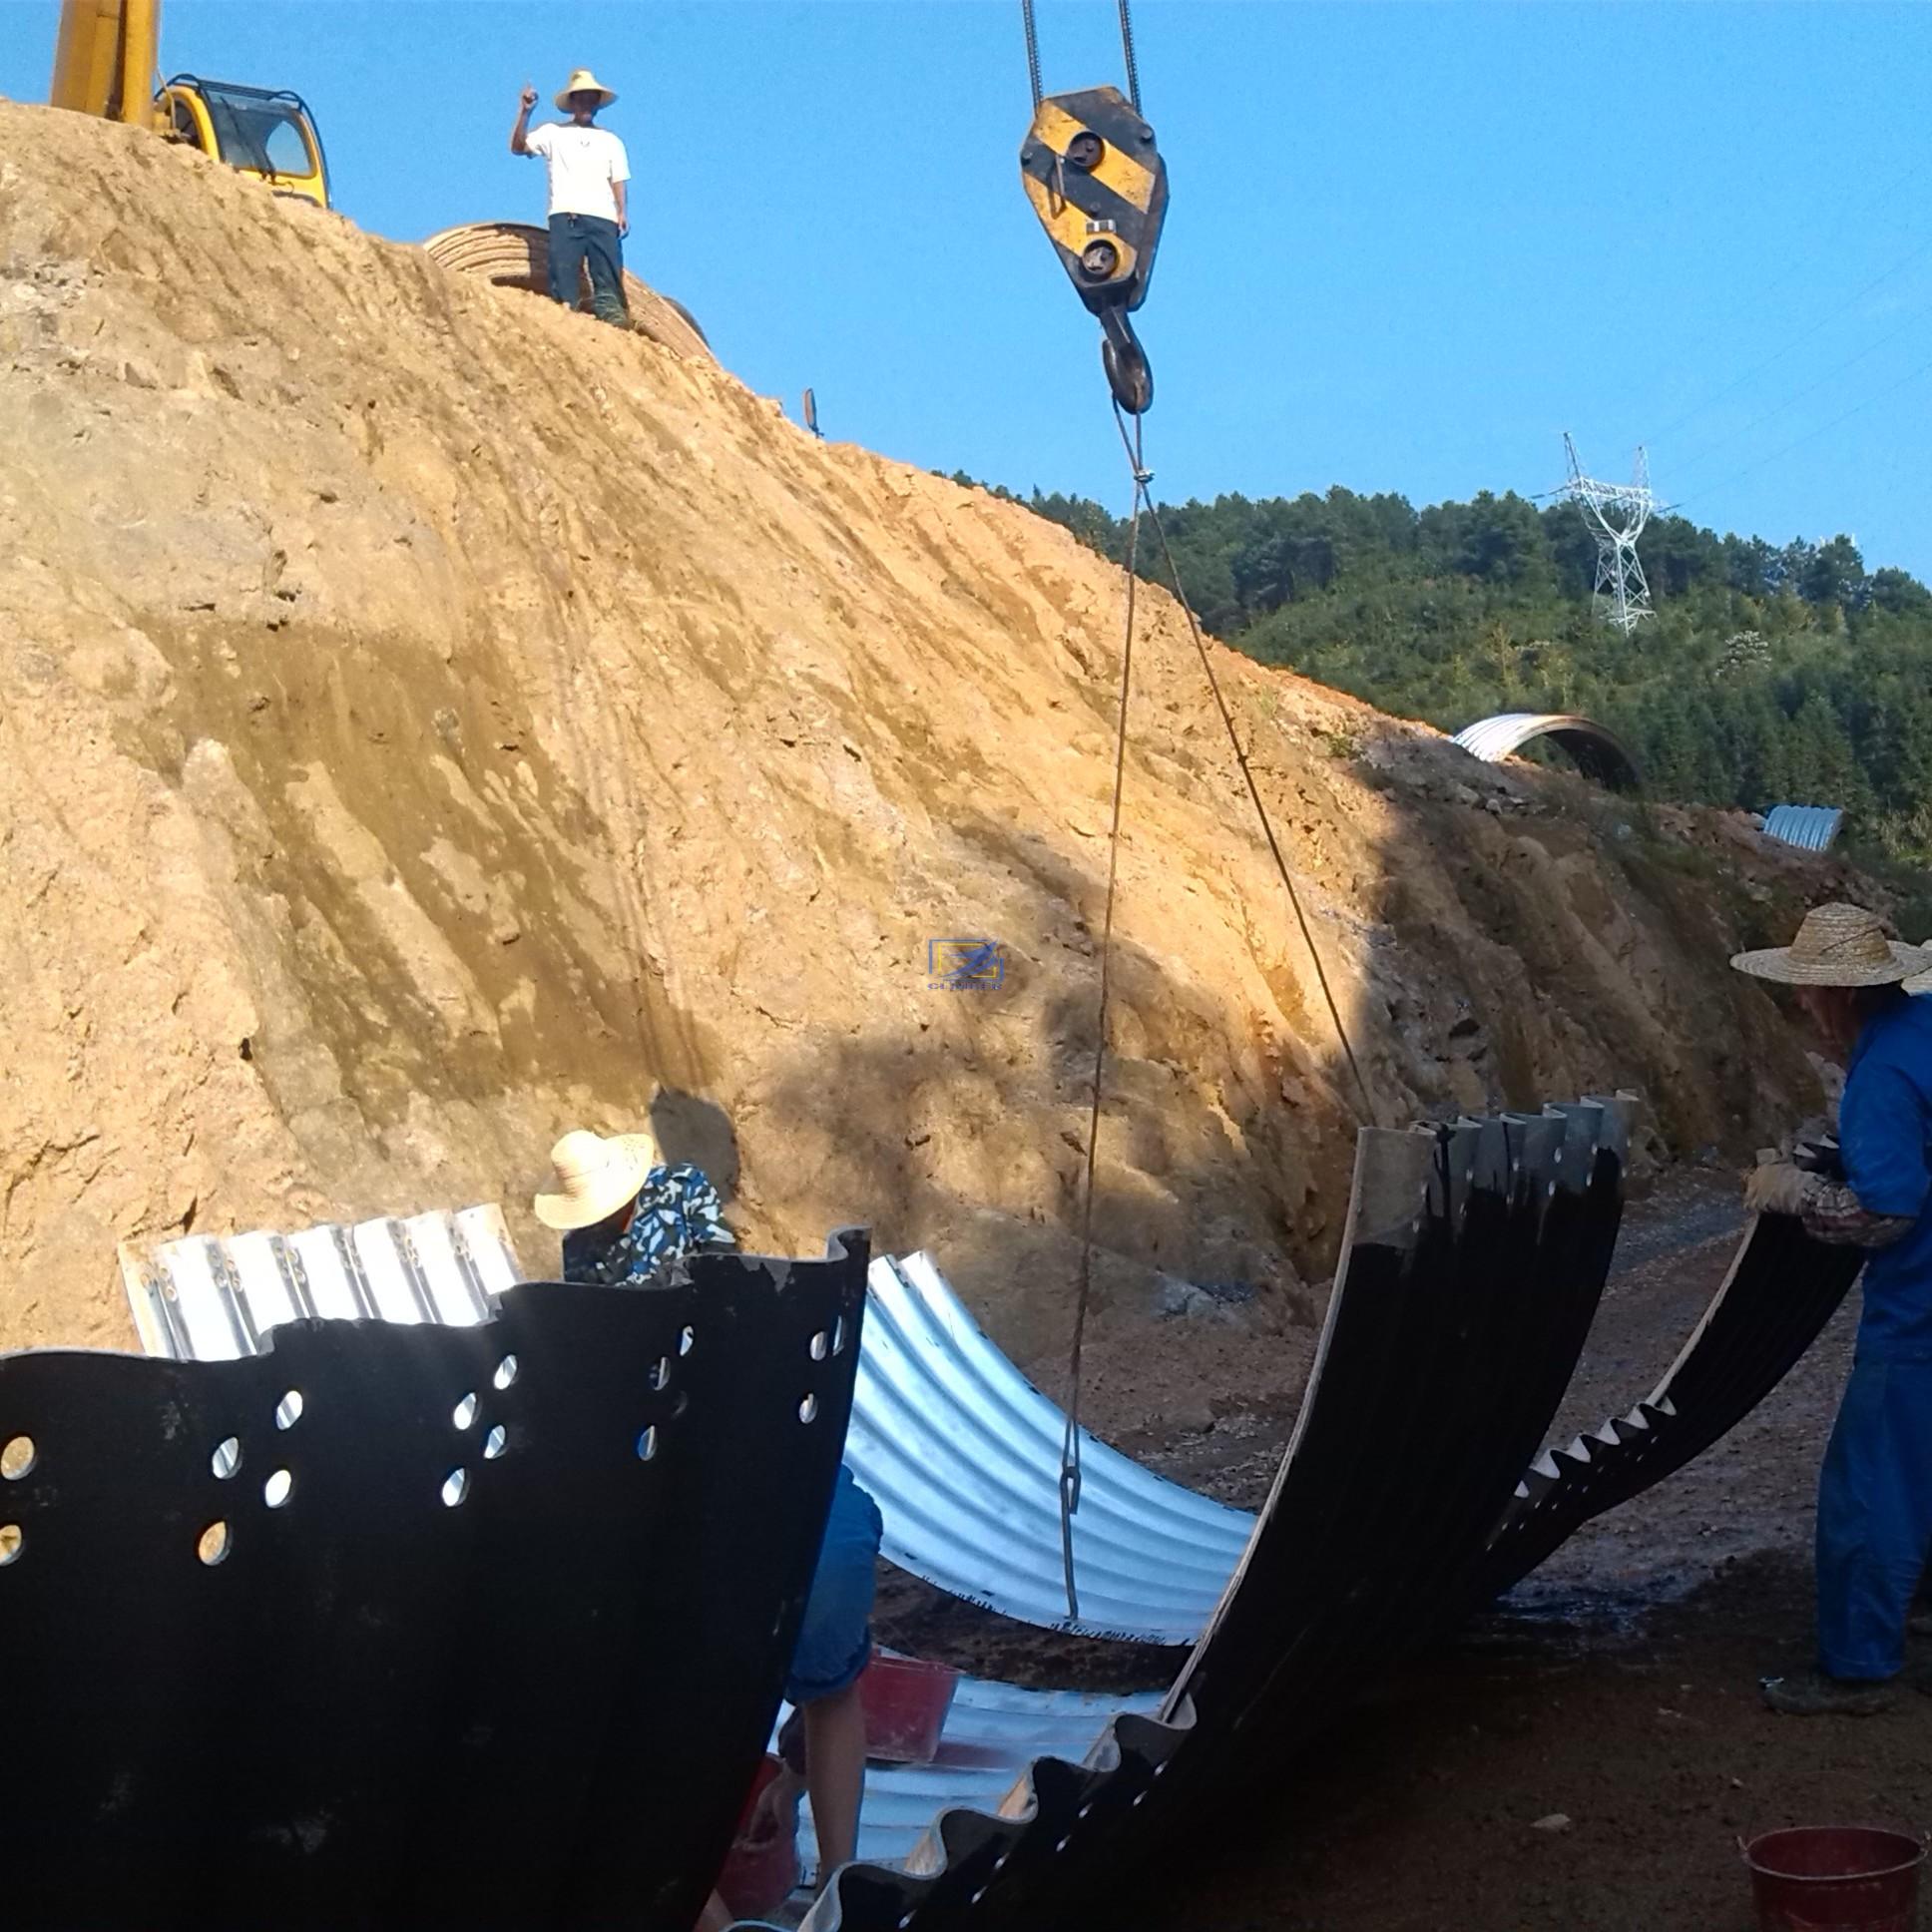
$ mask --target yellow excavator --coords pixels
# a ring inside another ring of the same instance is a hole
[[[327,162],[313,118],[300,95],[179,74],[157,87],[161,0],[63,0],[50,101],[53,106],[151,128],[266,184],[273,192],[329,207]]]

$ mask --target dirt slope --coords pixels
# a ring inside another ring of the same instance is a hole
[[[933,1240],[1012,1346],[1042,1347],[1058,1323],[1085,1115],[1119,638],[1118,584],[1107,566],[1019,508],[799,431],[731,378],[524,295],[488,288],[132,131],[0,102],[0,1343],[129,1340],[112,1262],[114,1240],[500,1197],[520,1209],[552,1136],[574,1122],[617,1127],[653,1108],[669,1145],[736,1178],[736,1215],[755,1241],[811,1250],[833,1222],[863,1217],[893,1244]],[[1829,874],[1766,859],[1760,885],[1569,780],[1481,769],[1427,733],[1216,650],[1386,1117],[1638,1086],[1671,1148],[1747,1144],[1816,1090],[1761,997],[1722,968],[1741,932]],[[1354,1127],[1327,1023],[1173,606],[1155,597],[1139,675],[1120,914],[1116,1094],[1100,1157],[1117,1306],[1137,1307],[1153,1265],[1197,1278],[1282,1282],[1331,1255]],[[929,990],[927,940],[987,935],[1008,948],[997,994]]]

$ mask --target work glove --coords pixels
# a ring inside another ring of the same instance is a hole
[[[1744,1204],[1748,1211],[1755,1213],[1771,1212],[1794,1215],[1800,1211],[1809,1176],[1788,1161],[1776,1161],[1757,1167],[1747,1178],[1744,1190]]]

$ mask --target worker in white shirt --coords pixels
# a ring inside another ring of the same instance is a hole
[[[622,326],[629,321],[623,289],[622,238],[628,234],[627,189],[630,173],[625,147],[619,136],[594,126],[597,113],[618,98],[588,69],[576,70],[554,102],[571,120],[530,129],[527,123],[538,99],[535,87],[525,86],[509,145],[513,155],[543,157],[548,167],[549,286],[552,297],[568,306],[576,306],[581,264],[588,262],[596,316]]]

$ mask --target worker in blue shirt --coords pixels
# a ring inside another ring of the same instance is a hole
[[[1838,1113],[1843,1184],[1781,1162],[1758,1168],[1746,1186],[1746,1203],[1755,1210],[1796,1214],[1813,1237],[1869,1249],[1854,1362],[1821,1470],[1816,1524],[1817,1670],[1765,1683],[1765,1701],[1783,1714],[1867,1714],[1889,1705],[1903,1665],[1907,1621],[1932,1542],[1932,951],[1891,941],[1876,914],[1832,903],[1808,912],[1792,945],[1734,956],[1737,970],[1794,987],[1800,1006],[1846,1063],[1846,1082]]]

